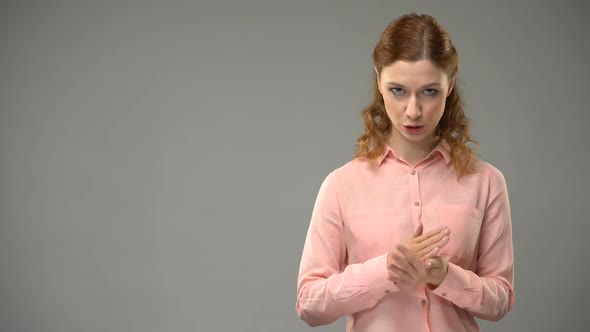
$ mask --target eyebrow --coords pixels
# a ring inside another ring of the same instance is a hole
[[[425,88],[435,86],[442,86],[442,84],[440,83],[432,82],[434,83],[430,83],[423,86],[422,88]],[[403,88],[407,88],[405,86],[399,83],[395,82],[385,82],[389,85],[393,85],[398,86]]]

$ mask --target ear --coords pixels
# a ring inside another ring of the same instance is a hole
[[[450,81],[449,84],[449,90],[448,88],[447,98],[452,93],[455,83],[456,79],[454,76]]]
[[[374,67],[374,70],[376,74],[376,80],[379,91],[381,92],[380,77],[379,71],[378,71],[376,67]]]

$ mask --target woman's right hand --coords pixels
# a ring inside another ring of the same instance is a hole
[[[436,256],[441,248],[448,243],[450,231],[447,226],[442,226],[423,235],[423,224],[420,223],[412,236],[406,240],[396,245],[391,252],[388,253],[387,264],[390,280],[397,284],[402,281],[415,285],[422,283],[426,283],[427,273],[427,268],[423,262],[427,259]]]

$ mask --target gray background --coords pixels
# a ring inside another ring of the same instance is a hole
[[[524,2],[420,1],[237,1],[179,2],[2,1],[0,9],[0,332],[174,331],[311,331],[295,314],[296,282],[300,256],[317,189],[328,172],[350,160],[362,127],[359,112],[371,99],[371,52],[387,22],[411,10],[435,15],[450,33],[460,53],[460,81],[483,159],[498,167],[506,177],[511,198],[516,262],[516,304],[512,312],[498,323],[482,322],[483,331],[583,331],[588,323],[589,221],[586,213],[588,148],[590,53],[588,7],[583,1]],[[344,331],[343,320],[315,331]]]

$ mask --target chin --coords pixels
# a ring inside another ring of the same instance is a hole
[[[428,137],[429,137],[429,135],[423,132],[417,135],[413,135],[405,133],[403,133],[403,136],[407,139],[413,141],[418,141],[423,140]]]
[[[434,138],[434,133],[421,133],[418,135],[412,135],[406,134],[404,133],[403,135],[406,140],[413,142],[418,142],[430,140],[432,138]]]
[[[417,137],[413,136],[415,137],[406,137],[406,138],[408,141],[417,143],[427,140],[423,137]]]

